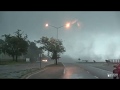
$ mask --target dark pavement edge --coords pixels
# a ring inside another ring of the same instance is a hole
[[[25,79],[29,76],[33,74],[41,71],[54,65],[56,64],[49,64],[39,69],[32,72],[30,72],[21,77],[20,79]],[[64,69],[65,68],[63,63],[62,62],[58,62],[58,64],[61,63],[61,65]]]
[[[41,68],[39,68],[39,69],[32,72],[30,72],[22,76],[20,79],[25,79],[30,75],[38,72],[43,70],[44,69],[48,66],[52,64],[49,64]]]
[[[37,69],[37,70],[30,72],[22,76],[20,79],[27,79],[25,78],[32,74],[35,73],[36,73],[44,69],[46,66],[45,67]]]

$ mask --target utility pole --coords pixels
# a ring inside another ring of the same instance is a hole
[[[40,64],[40,69],[41,67],[41,53],[39,54]]]
[[[0,65],[2,61],[2,50],[0,48],[0,57],[1,55],[0,60]]]

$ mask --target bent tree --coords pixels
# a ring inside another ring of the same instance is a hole
[[[57,61],[59,57],[60,59],[60,54],[64,54],[62,53],[65,52],[65,49],[61,40],[53,38],[52,36],[51,38],[45,37],[41,37],[43,38],[39,38],[41,39],[37,41],[36,42],[41,44],[42,46],[41,47],[45,50],[51,53],[52,57],[51,55],[51,59],[55,60],[56,61],[56,65],[57,65]]]

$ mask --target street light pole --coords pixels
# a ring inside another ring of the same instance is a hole
[[[50,26],[56,29],[57,29],[57,40],[58,38],[58,29],[63,27],[66,26],[67,28],[70,27],[70,23],[66,23],[68,24],[58,27],[46,24],[45,26],[47,27]]]
[[[46,24],[45,26],[47,27],[50,26],[57,29],[57,41],[58,39],[58,29],[63,27],[66,26],[67,28],[70,27],[70,23],[66,23],[68,24],[58,27],[57,27],[50,25]]]
[[[41,52],[39,55],[40,65],[40,69],[41,67]]]
[[[0,48],[0,56],[1,54],[0,61],[0,65],[2,61],[2,50]]]
[[[58,38],[58,29],[64,27],[65,25],[58,27],[54,27],[56,26],[48,25],[50,26],[56,29],[57,29],[57,40]]]
[[[57,40],[58,38],[58,27],[57,29]]]
[[[64,25],[59,27],[54,27],[56,26],[48,25],[50,26],[56,29],[57,29],[57,41],[58,39],[58,29],[64,27]]]

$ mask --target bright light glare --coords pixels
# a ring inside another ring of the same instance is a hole
[[[77,23],[77,26],[80,27],[80,25],[81,24]]]
[[[69,28],[70,27],[70,23],[67,23],[66,26],[66,28]]]
[[[48,24],[44,25],[47,27],[48,27]]]
[[[42,60],[43,62],[47,62],[47,60]]]

